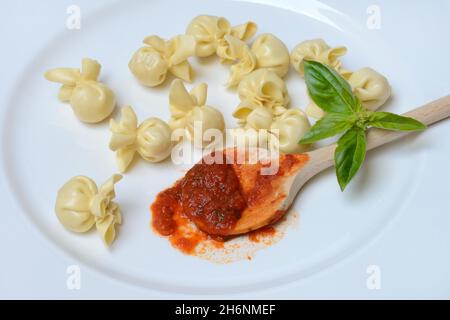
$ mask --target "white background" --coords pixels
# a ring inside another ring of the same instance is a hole
[[[228,295],[226,298],[450,298],[450,222],[448,201],[450,172],[448,168],[450,156],[450,147],[448,141],[450,135],[449,124],[433,128],[435,135],[442,138],[442,150],[432,150],[432,166],[428,167],[415,198],[409,202],[404,214],[390,224],[382,234],[367,245],[343,261],[311,277],[278,288],[252,294]],[[4,218],[0,221],[0,298],[189,298],[189,296],[164,294],[128,285],[82,268],[82,290],[69,291],[66,286],[66,267],[77,263],[56,251],[24,223],[24,218],[10,199],[3,179],[0,183],[1,214]],[[423,101],[417,101],[417,106],[428,101],[450,93],[450,42],[449,1],[427,1],[322,1],[349,15],[358,23],[365,25],[367,17],[366,8],[372,4],[379,4],[382,11],[382,28],[377,30],[388,43],[395,44],[395,50],[404,51],[404,63],[412,68],[422,91]],[[82,7],[85,16],[112,1],[46,1],[2,1],[0,5],[0,36],[2,40],[0,83],[0,108],[4,108],[18,73],[43,45],[43,39],[48,39],[65,28],[67,5],[76,4]],[[366,286],[366,267],[373,264],[380,265],[382,273],[381,290],[368,290]],[[224,298],[219,296],[199,298]],[[281,1],[287,5],[291,1]]]

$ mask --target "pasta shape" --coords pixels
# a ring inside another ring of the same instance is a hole
[[[351,86],[354,93],[360,100],[365,108],[374,111],[384,104],[390,96],[391,90],[388,80],[381,74],[370,68],[366,67],[356,71],[349,77],[348,81]]]
[[[122,223],[122,217],[119,205],[112,200],[115,198],[114,186],[123,176],[115,174],[98,189],[94,181],[87,177],[83,176],[77,176],[72,178],[61,187],[58,192],[55,207],[56,214],[60,222],[68,229],[74,232],[81,233],[89,231],[94,225],[107,246],[111,245],[116,236],[115,226]]]
[[[225,128],[225,123],[222,113],[218,110],[210,106],[205,105],[207,96],[207,85],[203,83],[193,88],[190,93],[186,89],[182,81],[176,79],[172,82],[169,97],[169,106],[171,114],[171,120],[169,121],[169,125],[173,130],[178,129],[184,129],[184,134],[190,141],[197,141],[195,128],[197,124],[202,124],[199,132],[202,138],[206,130],[211,129],[216,129],[223,132]]]
[[[227,43],[227,58],[237,62],[230,67],[230,74],[227,85],[229,87],[234,87],[239,84],[243,77],[249,74],[256,69],[257,63],[256,57],[250,49],[246,43],[234,37],[230,36],[225,36],[223,41]]]
[[[296,71],[303,77],[304,75],[304,60],[312,60],[320,62],[328,65],[332,67],[337,71],[346,77],[347,77],[349,72],[346,70],[342,69],[342,63],[338,58],[346,54],[347,50],[346,48],[342,46],[332,48],[322,39],[305,40],[299,44],[292,50],[290,58],[291,63]]]
[[[311,126],[305,113],[299,109],[287,109],[280,115],[274,118],[272,114],[265,107],[257,107],[247,116],[246,123],[244,127],[233,129],[231,133],[234,141],[240,147],[253,148],[251,147],[270,148],[276,148],[283,153],[300,153],[305,151],[309,147],[304,145],[299,145],[298,143],[305,133],[308,132]]]
[[[196,42],[194,37],[187,35],[179,35],[167,41],[157,36],[149,36],[145,38],[143,42],[147,45],[135,52],[129,63],[129,69],[143,86],[154,87],[163,83],[167,76],[168,71],[173,75],[186,81],[191,82],[194,77],[194,73],[187,59],[195,54]]]
[[[288,73],[290,59],[288,50],[282,41],[273,35],[268,33],[258,36],[250,49],[246,43],[230,36],[225,36],[223,42],[227,43],[226,47],[228,48],[227,54],[227,58],[236,62],[231,66],[229,79],[227,86],[232,87],[238,85],[243,78],[254,70],[264,68],[274,72],[280,77],[284,77]]]
[[[255,109],[260,106],[267,108],[275,117],[285,112],[290,100],[285,82],[274,72],[267,69],[259,69],[252,72],[241,81],[238,87],[238,92],[241,102],[232,115],[242,123],[245,123],[250,113]]]
[[[270,128],[271,132],[278,137],[280,151],[283,153],[300,153],[306,150],[308,146],[302,145],[298,143],[303,136],[308,132],[311,126],[305,113],[299,109],[290,109],[275,119]]]
[[[231,27],[231,35],[234,37],[246,42],[250,40],[256,33],[257,31],[257,27],[256,23],[250,21],[236,26]]]
[[[199,132],[202,138],[206,130],[214,129],[219,131],[223,134],[225,127],[225,125],[222,113],[218,110],[212,107],[204,105],[206,106],[198,106],[194,107],[188,115],[187,118],[186,135],[191,141],[201,141],[201,144],[204,145],[208,143],[208,141],[199,140],[198,135],[196,140],[196,133]],[[195,127],[196,123],[201,125],[200,131],[196,131]]]
[[[76,68],[58,68],[50,70],[45,73],[45,78],[50,81],[63,84],[59,91],[59,99],[64,102],[69,102],[74,113],[80,121],[88,123],[97,123],[107,118],[111,114],[115,107],[116,101],[115,96],[111,89],[97,80],[100,73],[101,66],[97,61],[87,58],[83,58],[81,70]]]
[[[120,172],[125,172],[129,166],[137,152],[145,160],[151,162],[158,162],[164,160],[170,155],[173,144],[171,140],[171,130],[168,124],[158,118],[153,117],[143,121],[138,127],[138,121],[135,113],[129,105],[121,109],[121,119],[118,123],[112,118],[110,122],[110,128],[112,135],[109,146],[111,150],[115,151],[118,168]]]
[[[209,15],[201,15],[194,18],[187,27],[186,34],[194,36],[197,42],[196,55],[200,57],[205,57],[213,55],[216,51],[218,46],[218,41],[226,35],[231,33],[231,28],[230,24],[228,20],[222,17],[213,16]]]
[[[253,37],[257,30],[256,24],[250,21],[246,23],[233,27],[226,18],[209,15],[201,15],[194,18],[187,27],[186,34],[193,36],[197,40],[196,53],[197,57],[205,57],[210,56],[216,53],[224,62],[232,60],[232,59],[228,57],[228,50],[227,43],[223,41],[225,36],[229,35],[235,38],[243,41],[247,41]]]
[[[275,72],[279,77],[284,77],[287,73],[289,69],[290,57],[288,49],[282,41],[274,35],[269,33],[265,33],[257,37],[252,45],[251,50],[254,54],[256,58],[256,68],[266,68],[270,70]]]
[[[271,111],[264,107],[261,107],[261,106],[256,108],[250,112],[246,119],[246,128],[252,128],[256,130],[264,129],[266,130],[270,129],[273,119],[273,115]]]
[[[366,67],[356,71],[351,74],[348,80],[353,92],[360,100],[363,106],[369,110],[374,111],[383,105],[388,99],[391,93],[391,89],[388,80],[382,75],[370,68]],[[310,101],[306,109],[306,113],[310,116],[316,119],[322,118],[326,113],[310,99]]]

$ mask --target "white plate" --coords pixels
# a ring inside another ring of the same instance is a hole
[[[83,173],[101,183],[116,171],[113,153],[108,150],[109,131],[107,123],[96,125],[83,125],[74,117],[70,108],[57,100],[57,86],[44,80],[43,73],[48,69],[59,66],[78,66],[82,57],[93,57],[102,63],[101,79],[116,91],[119,106],[131,104],[141,120],[150,115],[168,119],[168,83],[155,89],[144,88],[137,83],[126,66],[133,52],[139,47],[144,36],[152,34],[168,37],[183,32],[191,19],[201,13],[225,16],[235,25],[250,19],[258,23],[258,33],[271,32],[281,38],[291,50],[300,40],[321,37],[332,45],[345,45],[350,50],[343,60],[346,67],[352,70],[369,65],[387,76],[395,93],[384,109],[400,113],[423,101],[420,85],[410,65],[404,62],[403,55],[376,33],[337,10],[315,1],[303,1],[297,4],[273,6],[266,4],[223,1],[123,1],[111,5],[82,20],[82,29],[78,32],[63,32],[44,45],[24,71],[11,95],[1,126],[3,163],[8,185],[27,220],[50,242],[77,261],[101,273],[127,283],[163,292],[193,294],[227,294],[267,290],[310,277],[350,256],[381,234],[403,211],[417,195],[417,188],[423,181],[425,168],[431,164],[425,144],[431,140],[415,136],[375,151],[368,158],[363,169],[344,194],[340,192],[331,169],[305,187],[292,208],[301,216],[297,227],[288,228],[285,238],[273,246],[257,252],[253,259],[226,264],[217,264],[182,254],[170,246],[167,240],[157,236],[149,228],[150,217],[149,206],[157,193],[181,176],[182,172],[168,161],[160,164],[150,164],[139,161],[117,186],[117,201],[121,204],[124,220],[112,249],[106,249],[95,232],[84,235],[70,233],[59,224],[53,210],[56,191],[70,177]],[[201,64],[194,59],[194,67],[198,75],[194,83],[206,82],[209,86],[208,104],[222,109],[229,127],[235,124],[231,112],[238,102],[237,94],[224,88],[229,69],[212,58]],[[307,103],[304,84],[292,69],[286,80],[292,100],[291,106],[304,108]]]

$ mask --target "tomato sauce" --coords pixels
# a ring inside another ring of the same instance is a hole
[[[211,240],[217,248],[223,247],[223,241],[229,239],[230,230],[234,228],[245,210],[250,209],[257,215],[266,208],[276,208],[285,195],[274,193],[285,177],[308,161],[308,156],[296,155],[281,155],[278,173],[271,175],[261,175],[260,171],[263,165],[259,164],[254,165],[229,163],[226,152],[211,155],[222,157],[223,162],[207,164],[203,161],[193,166],[174,186],[159,193],[155,201],[150,207],[153,215],[152,224],[155,231],[164,236],[169,236],[169,240],[173,246],[185,253],[192,254],[199,243],[206,240]],[[250,234],[250,240],[257,241],[262,232],[265,236],[273,235],[276,231],[272,226]],[[277,211],[271,223],[277,221],[284,215],[285,211]]]
[[[174,216],[177,211],[179,211],[179,184],[176,184],[175,186],[164,191],[159,193],[154,203],[152,204],[151,209],[153,213],[153,217],[152,221],[154,229],[160,234],[164,236],[167,236],[175,232],[177,228],[177,224],[175,221]]]
[[[227,238],[224,238],[240,218],[241,213],[247,206],[245,197],[243,196],[239,181],[233,169],[233,165],[227,163],[224,153],[221,163],[207,164],[203,162],[194,165],[181,180],[172,187],[160,193],[151,207],[153,215],[152,224],[154,229],[163,236],[170,236],[170,243],[185,253],[192,253],[197,245],[203,240],[210,239],[214,241],[217,247]],[[201,230],[196,230],[189,225],[191,220]]]
[[[179,204],[180,194],[180,181],[175,186],[160,193],[151,207],[153,215],[152,224],[154,230],[161,235],[169,237],[169,240],[172,246],[187,254],[193,254],[198,244],[209,239],[216,248],[223,247],[223,242],[225,238],[218,236],[209,235],[196,227],[187,216],[183,213],[181,205]]]
[[[276,232],[275,228],[272,226],[266,226],[254,231],[252,231],[249,233],[249,237],[250,241],[259,243],[262,239],[263,238],[274,236]]]
[[[209,234],[216,235],[227,235],[229,230],[232,229],[240,217],[241,213],[247,206],[246,201],[241,191],[240,184],[232,165],[226,163],[226,159],[223,159],[222,163],[207,164],[203,163],[196,164],[193,168],[189,170],[181,182],[181,191],[180,200],[183,212],[203,231]]]

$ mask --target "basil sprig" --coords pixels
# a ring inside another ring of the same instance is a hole
[[[309,95],[316,104],[327,113],[324,117],[315,123],[299,142],[301,144],[308,144],[337,135],[342,134],[337,143],[334,159],[337,179],[342,192],[361,167],[365,157],[366,149],[366,130],[370,127],[375,127],[390,130],[408,131],[423,130],[427,127],[422,123],[414,119],[387,112],[373,112],[364,108],[359,100],[353,93],[350,84],[332,68],[319,62],[313,61],[304,61],[305,79]]]

